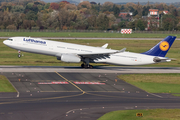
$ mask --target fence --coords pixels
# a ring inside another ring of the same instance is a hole
[[[121,33],[121,31],[110,30],[106,31],[108,30],[26,30],[22,29],[18,30],[10,30],[6,29],[2,30],[1,28],[0,32],[84,32],[99,33]],[[140,33],[144,34],[142,33],[157,34],[180,34],[180,31],[132,31],[132,33]]]

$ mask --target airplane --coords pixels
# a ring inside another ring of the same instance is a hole
[[[92,68],[94,67],[88,63],[102,63],[118,65],[125,65],[129,66],[138,65],[145,65],[163,62],[168,62],[172,60],[172,59],[165,57],[171,46],[175,40],[177,38],[174,36],[168,36],[165,38],[153,47],[147,51],[142,53],[125,52],[126,48],[124,48],[120,50],[107,49],[108,44],[106,44],[101,47],[95,47],[83,45],[69,43],[46,40],[40,38],[22,37],[12,37],[8,39],[3,41],[3,43],[7,46],[12,48],[18,50],[18,57],[22,57],[21,56],[20,52],[23,51],[33,53],[48,55],[57,57],[57,60],[60,60],[64,62],[80,63],[82,61],[81,67],[84,68]]]

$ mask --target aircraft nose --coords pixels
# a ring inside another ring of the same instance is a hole
[[[7,40],[5,40],[4,39],[3,44],[7,45]]]

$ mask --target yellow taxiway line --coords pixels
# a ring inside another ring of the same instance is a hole
[[[85,91],[84,91],[72,82],[67,79],[61,75],[57,72],[55,71],[56,74],[62,78],[75,87],[81,91],[81,92],[86,93]]]

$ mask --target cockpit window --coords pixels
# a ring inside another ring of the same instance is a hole
[[[7,40],[13,41],[13,39],[9,39]]]

